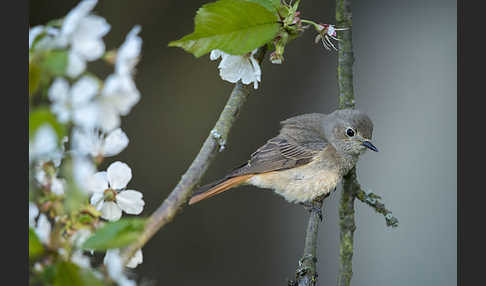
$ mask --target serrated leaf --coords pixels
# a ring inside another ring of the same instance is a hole
[[[263,6],[273,13],[276,13],[278,9],[281,5],[280,0],[247,0],[245,1],[252,2],[259,4]]]
[[[85,242],[82,247],[84,249],[89,249],[103,251],[112,248],[119,248],[128,245],[136,239],[144,229],[145,220],[140,218],[125,218],[115,222],[110,222],[98,230],[89,238]]]
[[[29,228],[29,258],[30,260],[34,260],[38,257],[44,252],[44,248],[38,237],[35,232],[30,226]]]
[[[39,63],[40,68],[44,71],[48,73],[53,76],[60,76],[64,75],[68,64],[68,51],[64,50],[52,50],[54,51],[49,51],[45,54],[43,56]]]
[[[203,5],[197,12],[195,19],[195,29],[193,33],[185,36],[179,40],[170,42],[168,46],[175,47],[180,47],[198,57],[199,57],[215,49],[218,49],[230,54],[241,55],[250,52],[272,40],[278,33],[280,26],[277,15],[261,5],[253,2],[237,0],[221,0],[216,2]]]
[[[54,114],[51,113],[48,108],[44,107],[40,107],[34,111],[29,114],[29,139],[33,136],[39,127],[46,123],[50,124],[57,134],[59,139],[64,137],[66,133],[66,127],[62,124],[58,122]]]

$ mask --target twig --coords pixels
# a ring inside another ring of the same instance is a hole
[[[296,271],[295,281],[289,281],[289,286],[315,286],[317,282],[317,277],[318,277],[316,265],[317,259],[317,241],[319,224],[322,220],[322,207],[324,198],[321,198],[312,202],[309,207],[310,213],[306,234],[304,252],[303,256],[299,261],[299,266]]]
[[[198,154],[188,169],[179,182],[170,194],[159,207],[148,219],[143,233],[138,237],[136,241],[123,250],[122,256],[124,260],[124,264],[127,264],[129,260],[135,253],[139,249],[149,241],[153,235],[165,225],[173,220],[177,213],[183,208],[190,197],[194,186],[199,182],[212,161],[218,152],[224,149],[229,132],[249,94],[249,87],[243,85],[240,80],[235,85],[227,102],[218,120],[208,136]],[[256,57],[261,64],[266,50],[266,46],[260,48]]]
[[[398,227],[398,219],[392,215],[392,212],[386,208],[384,204],[380,201],[381,197],[371,192],[367,192],[363,190],[360,188],[356,193],[356,197],[362,202],[373,208],[375,211],[383,215],[385,218],[387,226],[392,227]]]

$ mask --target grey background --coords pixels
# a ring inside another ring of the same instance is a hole
[[[357,225],[353,263],[353,285],[457,285],[456,151],[456,1],[383,1],[355,1],[353,8],[353,36],[355,52],[355,91],[358,108],[367,112],[375,123],[374,142],[381,152],[364,154],[357,166],[361,184],[382,196],[386,204],[400,220],[399,229],[387,229],[383,218],[361,202],[356,203]],[[143,52],[136,79],[143,98],[121,125],[131,139],[128,148],[116,158],[110,158],[105,164],[120,159],[131,166],[134,175],[129,187],[143,192],[146,203],[143,216],[151,214],[173,188],[198,151],[224,105],[232,86],[218,77],[217,63],[210,61],[208,56],[197,59],[179,49],[167,47],[167,43],[192,31],[195,12],[205,1],[109,1],[100,2],[95,10],[112,24],[112,31],[105,37],[108,49],[118,47],[133,25],[142,24]],[[301,206],[291,205],[269,191],[242,187],[185,209],[144,247],[144,263],[135,270],[142,281],[162,285],[286,285],[286,279],[292,278],[303,249],[304,233],[308,215]],[[294,115],[313,112],[332,112],[337,106],[336,55],[313,43],[314,32],[309,31],[288,46],[285,53],[286,62],[280,66],[264,62],[261,88],[252,93],[230,136],[227,150],[219,155],[209,169],[202,183],[216,179],[238,164],[247,160],[248,155],[278,131],[279,121]],[[338,269],[339,239],[337,209],[341,188],[326,201],[318,248],[319,285],[335,285]],[[30,26],[36,25],[66,14],[76,1],[30,1]],[[334,2],[302,0],[302,17],[326,23],[334,23]],[[103,76],[111,69],[99,63],[93,66]]]

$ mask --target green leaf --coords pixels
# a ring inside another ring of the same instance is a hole
[[[145,223],[145,219],[137,218],[127,218],[114,222],[110,222],[98,230],[89,238],[85,242],[81,248],[103,251],[112,248],[118,248],[126,246],[135,240],[140,234],[143,231]]]
[[[170,42],[168,46],[172,46],[180,47],[198,57],[199,57],[215,49],[218,49],[230,54],[241,55],[250,52],[272,40],[278,33],[280,26],[277,15],[261,5],[253,2],[237,0],[222,0],[215,2],[203,5],[197,12],[195,19],[195,29],[193,33],[185,36],[179,40]]]
[[[44,253],[44,248],[38,237],[35,233],[34,228],[33,230],[30,226],[29,229],[29,258],[30,260],[34,260]]]
[[[39,107],[34,111],[29,114],[29,138],[32,138],[39,127],[46,123],[51,125],[57,134],[59,139],[64,137],[66,133],[66,127],[62,124],[58,122],[54,114],[51,113],[48,108],[44,107]]]
[[[81,277],[78,266],[72,263],[64,261],[62,261],[57,264],[54,280],[53,286],[58,286],[69,285],[74,286],[81,286],[83,285]]]
[[[39,63],[41,69],[46,72],[53,76],[60,76],[64,75],[68,64],[68,51],[64,50],[52,50],[43,55],[43,56]]]
[[[29,63],[29,72],[28,76],[29,82],[29,95],[31,95],[36,92],[39,86],[40,81],[41,77],[41,71],[39,67],[34,63]]]
[[[55,270],[55,274],[53,284],[55,286],[63,286],[67,285],[74,286],[81,286],[86,285],[100,286],[105,285],[102,281],[97,278],[90,270],[81,268],[75,264],[65,261],[60,261],[56,266]]]
[[[280,0],[247,0],[245,1],[257,3],[263,6],[273,13],[277,13],[276,12],[281,5]]]

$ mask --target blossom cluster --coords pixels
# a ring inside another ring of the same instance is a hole
[[[31,101],[29,111],[29,226],[44,248],[56,251],[58,256],[85,269],[92,269],[90,251],[83,250],[81,246],[94,232],[108,222],[118,221],[124,213],[136,216],[142,212],[145,204],[142,193],[127,187],[132,177],[132,170],[127,164],[119,161],[112,162],[105,171],[98,171],[98,166],[107,157],[116,156],[126,148],[129,142],[128,136],[121,128],[121,116],[126,116],[140,99],[140,93],[134,82],[134,70],[140,56],[142,41],[139,35],[141,28],[137,25],[128,33],[122,45],[114,53],[107,52],[103,38],[112,28],[104,18],[93,13],[98,0],[83,0],[60,21],[54,21],[44,26],[34,26],[29,31],[29,90],[35,86],[33,81],[36,61],[54,55],[64,55],[66,61],[62,72],[42,73],[52,77],[39,79],[45,85],[45,93],[41,92],[29,94]],[[135,285],[135,281],[129,279],[124,275],[119,249],[107,249],[104,261],[110,280],[122,285]],[[105,60],[114,64],[114,71],[104,81],[87,70],[87,63],[98,60]],[[37,259],[33,267],[33,273],[41,273],[49,264],[52,259]],[[126,266],[134,268],[143,261],[142,253],[140,249]],[[63,58],[59,57],[51,60],[59,65]],[[71,204],[79,197],[84,198],[77,202],[73,210]],[[94,271],[97,276],[102,276],[101,272]],[[115,55],[111,61],[107,55]]]

